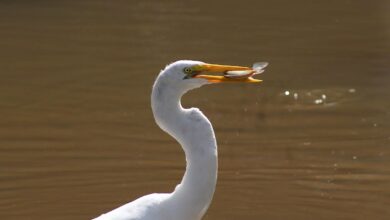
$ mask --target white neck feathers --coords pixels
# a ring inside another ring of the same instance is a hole
[[[184,109],[181,105],[180,101],[181,97],[186,91],[166,86],[163,81],[157,79],[152,91],[152,109],[157,124],[165,131],[175,138],[181,145],[185,153],[187,162],[186,171],[180,184],[176,187],[175,191],[171,194],[172,198],[169,202],[175,203],[175,207],[179,207],[187,216],[182,217],[192,216],[196,219],[200,219],[208,208],[214,194],[217,177],[217,147],[213,129],[211,124],[201,111],[195,108],[188,109]]]

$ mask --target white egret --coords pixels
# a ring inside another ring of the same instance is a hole
[[[260,82],[261,80],[254,79],[250,76],[246,78],[227,77],[220,75],[208,75],[205,73],[221,73],[226,75],[230,72],[236,74],[241,72],[246,75],[248,70],[259,71],[248,67],[208,64],[198,61],[183,60],[172,63],[160,72],[154,84],[151,97],[151,104],[155,120],[159,127],[177,140],[181,145],[185,153],[187,164],[185,173],[181,182],[172,193],[156,193],[144,196],[98,217],[94,220],[200,220],[208,208],[213,196],[215,189],[217,177],[217,147],[216,140],[212,126],[210,122],[199,109],[195,108],[185,109],[181,106],[181,97],[188,91],[207,84],[223,82]]]

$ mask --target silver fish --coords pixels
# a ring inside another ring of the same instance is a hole
[[[253,70],[244,70],[226,71],[224,74],[225,77],[230,78],[248,78],[254,75],[261,74],[263,71],[264,73],[264,68],[268,66],[268,62],[257,62],[253,64],[252,69]]]
[[[251,76],[252,76],[255,71],[253,70],[235,70],[231,71],[226,71],[224,75],[225,77],[230,78],[247,78]]]
[[[264,68],[268,66],[269,63],[267,62],[257,62],[255,63],[254,63],[252,67],[255,72],[254,75],[260,74],[265,71]]]

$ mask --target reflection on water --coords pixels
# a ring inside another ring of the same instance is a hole
[[[184,155],[176,142],[157,128],[151,114],[149,96],[154,78],[164,65],[177,59],[195,59],[213,63],[249,65],[257,61],[269,61],[270,65],[262,76],[262,85],[214,85],[197,90],[184,97],[184,105],[200,107],[214,124],[219,144],[220,165],[217,192],[205,219],[390,219],[390,136],[389,71],[388,2],[347,1],[323,2],[290,1],[234,3],[223,2],[223,11],[219,2],[175,1],[146,2],[100,1],[75,2],[63,1],[50,2],[4,1],[0,3],[0,116],[0,219],[89,219],[144,194],[171,191],[180,180],[184,170]]]

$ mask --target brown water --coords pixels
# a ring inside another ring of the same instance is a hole
[[[150,108],[149,96],[154,78],[164,65],[178,59],[192,59],[221,64],[250,65],[256,61],[269,61],[262,85],[218,85],[205,87],[184,96],[184,105],[200,107],[214,125],[219,144],[219,178],[215,197],[204,219],[309,219],[390,219],[390,7],[388,1],[302,1],[241,1],[234,3],[223,1],[110,1],[106,0],[72,1],[0,1],[0,219],[89,219],[150,192],[170,192],[180,180],[185,168],[184,156],[178,144],[155,125]]]

